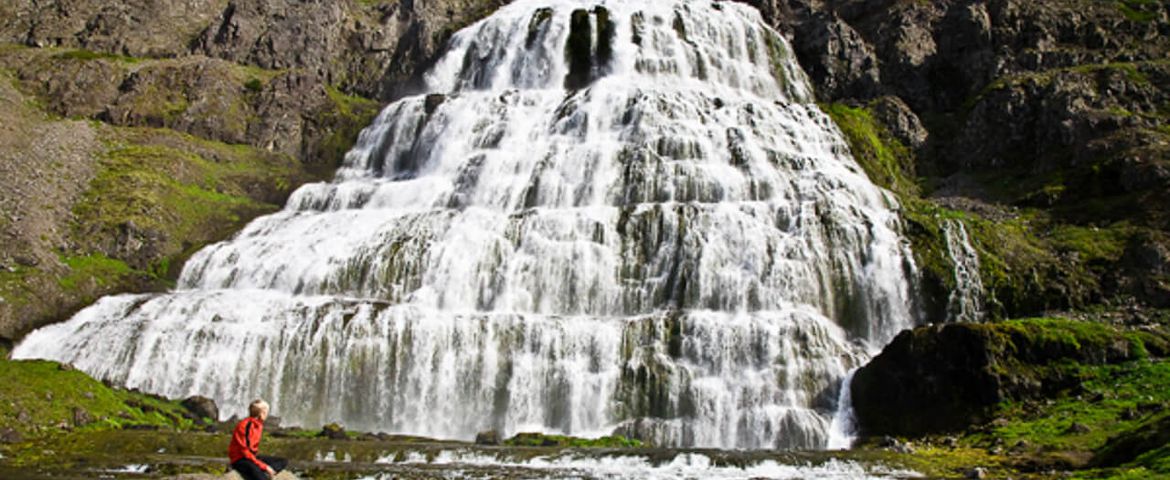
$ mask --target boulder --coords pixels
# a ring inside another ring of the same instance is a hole
[[[1134,346],[1133,335],[1143,335],[1141,342],[1156,345],[1165,341],[1165,334],[1154,332],[1123,332],[1113,327],[1074,320],[1043,319],[992,324],[957,324],[928,326],[902,332],[875,358],[857,371],[850,386],[855,411],[863,435],[917,436],[954,431],[991,421],[999,404],[1004,401],[1045,397],[1076,387],[1081,383],[1077,368],[1061,368],[1075,363],[1110,364],[1139,358],[1146,353]]]
[[[181,405],[193,415],[195,419],[199,419],[208,418],[214,421],[219,420],[219,412],[218,407],[215,401],[209,398],[201,396],[192,396],[182,400]]]
[[[320,437],[324,437],[335,440],[348,440],[348,436],[344,427],[336,423],[331,423],[324,426],[318,436]]]
[[[501,445],[501,439],[497,430],[489,430],[487,431],[480,432],[476,434],[475,443],[478,445]]]

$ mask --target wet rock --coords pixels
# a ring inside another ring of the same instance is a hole
[[[971,480],[979,480],[983,479],[988,478],[986,470],[980,467],[976,467],[967,471],[964,478]]]
[[[197,419],[209,418],[213,421],[219,419],[219,412],[218,407],[214,400],[207,397],[199,396],[192,396],[182,400],[181,405]]]
[[[334,440],[347,440],[348,436],[344,427],[336,423],[331,423],[324,426],[318,436],[328,438]]]
[[[501,445],[501,439],[497,430],[489,430],[487,431],[477,433],[475,440],[475,443],[479,445]]]

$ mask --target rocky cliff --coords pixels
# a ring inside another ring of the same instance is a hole
[[[751,0],[780,29],[792,37],[800,61],[816,85],[818,97],[851,138],[855,152],[874,179],[902,195],[920,266],[924,270],[930,321],[943,319],[947,294],[954,286],[953,266],[938,241],[939,219],[965,221],[982,260],[981,271],[987,291],[985,310],[995,317],[1012,317],[1106,302],[1170,307],[1170,242],[1167,238],[1170,179],[1170,61],[1170,6],[1166,2],[1069,0],[1056,2],[1016,0],[910,2],[898,0]]]
[[[413,89],[419,73],[453,32],[506,3],[501,0],[371,1],[207,0],[104,2],[83,0],[29,1],[0,4],[0,99],[4,104],[1,137],[0,230],[0,340],[10,341],[37,326],[62,319],[102,294],[165,288],[184,258],[203,244],[225,238],[256,215],[274,210],[295,186],[330,174],[359,132],[386,102]]]

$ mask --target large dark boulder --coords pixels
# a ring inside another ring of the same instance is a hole
[[[1076,364],[1106,364],[1136,359],[1148,354],[1161,355],[1166,351],[1166,334],[1146,331],[1127,333],[1106,325],[1059,319],[1040,319],[990,324],[957,324],[928,326],[902,332],[871,362],[857,371],[851,384],[853,404],[863,435],[898,435],[913,436],[959,430],[991,420],[1000,402],[1049,396],[1074,388],[1082,382]]]

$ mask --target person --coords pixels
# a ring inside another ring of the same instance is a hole
[[[263,431],[263,425],[269,414],[269,405],[263,400],[258,399],[249,404],[249,417],[239,422],[234,428],[228,450],[228,454],[231,468],[238,472],[245,480],[266,480],[284,469],[287,465],[287,460],[281,458],[257,455],[259,446]]]

